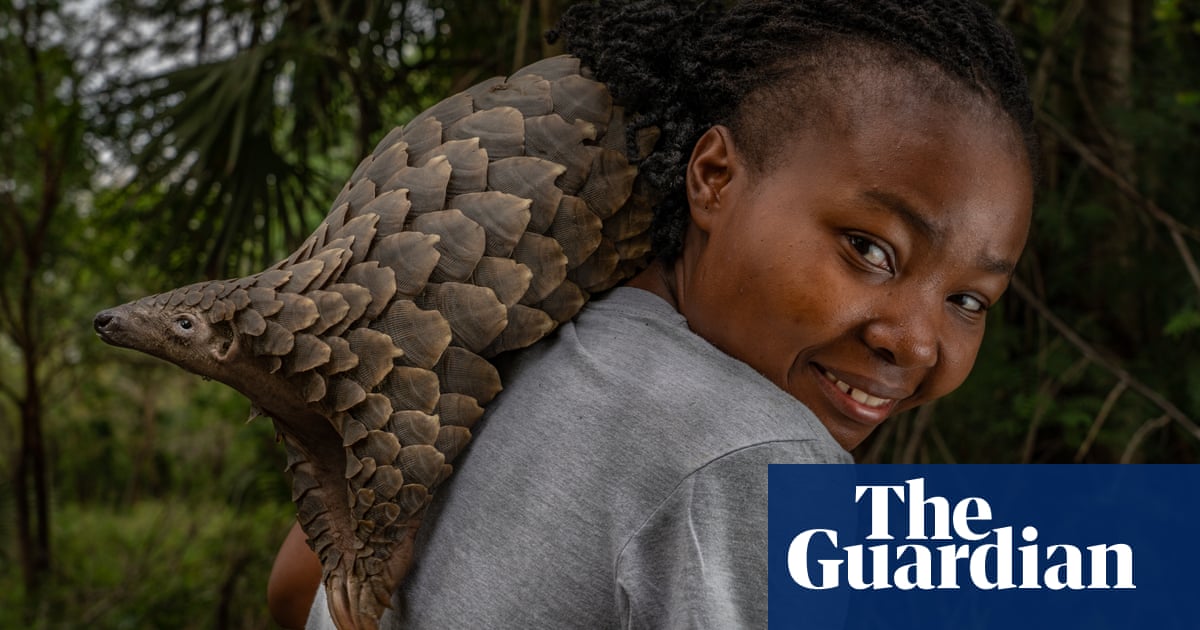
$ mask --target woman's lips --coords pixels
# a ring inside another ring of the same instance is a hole
[[[822,371],[823,375],[839,389],[843,393],[847,394],[857,402],[873,408],[879,408],[888,403],[896,402],[894,400],[875,396],[865,391],[851,387],[848,383],[842,381],[828,371]]]
[[[813,364],[822,391],[834,406],[845,415],[860,422],[877,425],[888,417],[898,402],[898,399],[881,396],[861,388],[857,388],[842,380],[836,375],[821,366]]]

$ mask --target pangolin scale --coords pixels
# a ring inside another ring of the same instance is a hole
[[[634,134],[632,162],[627,154],[627,115],[575,57],[559,56],[529,65],[507,78],[494,78],[444,100],[386,136],[357,167],[324,220],[294,253],[265,271],[239,279],[197,283],[106,310],[95,317],[95,328],[107,343],[143,351],[234,387],[250,399],[256,411],[272,417],[285,447],[299,522],[321,561],[331,614],[340,629],[373,629],[405,574],[413,537],[435,488],[453,471],[451,465],[502,383],[489,358],[533,343],[576,314],[591,293],[610,288],[643,268],[649,260],[652,193],[637,177],[636,161],[651,150],[658,132],[651,127]]]

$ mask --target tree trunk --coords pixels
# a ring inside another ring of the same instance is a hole
[[[1132,183],[1136,182],[1134,148],[1128,137],[1117,123],[1117,115],[1132,108],[1133,18],[1132,0],[1087,0],[1083,21],[1083,44],[1073,72],[1085,122],[1080,131],[1082,136],[1117,174]],[[1111,237],[1096,242],[1092,255],[1098,260],[1112,261],[1120,275],[1128,272],[1145,250],[1142,238],[1146,231],[1145,217],[1114,186],[1103,184],[1108,187],[1096,198],[1111,209]],[[1108,318],[1102,325],[1120,339],[1113,342],[1117,351],[1123,354],[1137,351],[1136,331],[1143,330],[1143,295],[1131,291],[1109,296],[1101,283],[1092,287],[1105,303],[1094,303],[1094,308],[1106,313]],[[1107,282],[1097,277],[1093,281],[1099,283]]]
[[[24,392],[15,398],[19,413],[19,445],[13,479],[16,508],[19,554],[25,588],[31,602],[35,600],[50,565],[49,500],[42,418],[43,412],[41,383],[38,378],[40,354],[34,306],[34,275],[41,258],[40,236],[44,235],[44,230],[31,229],[25,224],[20,232],[28,236],[21,243],[24,268],[15,301],[17,305],[15,316],[5,326],[20,351]],[[43,199],[56,205],[57,199],[52,196]],[[9,296],[4,296],[6,304],[13,304]]]
[[[1112,114],[1117,111],[1130,109],[1132,105],[1131,87],[1133,52],[1133,11],[1132,0],[1088,0],[1085,17],[1082,91],[1086,100],[1085,107],[1098,139],[1106,145],[1114,166],[1120,174],[1132,180],[1133,149],[1131,143],[1112,123]]]
[[[7,286],[1,287],[0,304],[4,306],[0,326],[14,341],[20,354],[23,388],[21,395],[15,396],[20,416],[20,444],[14,474],[19,550],[29,609],[33,609],[45,575],[51,565],[49,491],[43,429],[44,402],[40,370],[43,355],[42,336],[45,332],[36,307],[37,279],[43,267],[49,230],[62,199],[64,170],[74,150],[76,112],[70,111],[62,121],[55,121],[50,102],[52,90],[37,42],[45,6],[23,6],[16,15],[26,58],[31,71],[33,108],[53,130],[32,134],[37,171],[40,178],[36,203],[23,212],[15,207],[10,227],[18,234],[14,246],[19,252],[18,279],[10,294]]]
[[[35,596],[40,590],[43,577],[50,569],[50,549],[48,491],[45,451],[42,431],[40,395],[35,379],[27,379],[27,387],[32,382],[32,395],[25,396],[21,406],[21,446],[18,458],[15,483],[21,563],[27,592]]]

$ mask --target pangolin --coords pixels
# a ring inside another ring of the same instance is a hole
[[[331,615],[340,629],[373,629],[408,569],[406,558],[432,492],[447,477],[487,404],[502,387],[491,357],[530,345],[576,314],[590,294],[616,285],[649,262],[652,192],[637,176],[637,162],[652,149],[658,129],[626,130],[630,116],[576,58],[564,55],[534,63],[505,78],[499,76],[445,99],[387,135],[357,167],[317,229],[290,256],[262,272],[242,278],[197,283],[106,310],[95,316],[94,327],[104,342],[148,353],[237,389],[251,400],[253,411],[271,417],[285,447],[299,522],[321,561]]]

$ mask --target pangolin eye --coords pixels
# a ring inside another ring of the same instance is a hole
[[[182,317],[176,320],[176,324],[180,329],[185,331],[189,331],[193,328],[193,324],[190,319]]]

